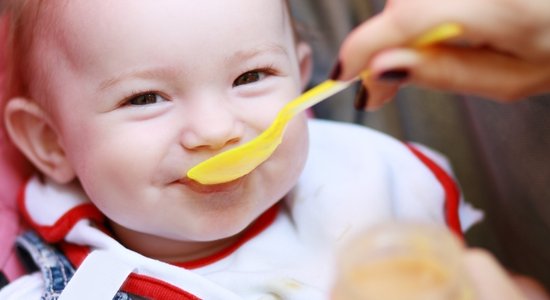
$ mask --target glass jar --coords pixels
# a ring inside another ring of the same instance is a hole
[[[445,228],[434,225],[411,223],[390,223],[376,226],[360,235],[349,244],[340,254],[336,280],[332,296],[333,300],[463,300],[473,299],[472,292],[462,265],[462,246],[460,240]]]

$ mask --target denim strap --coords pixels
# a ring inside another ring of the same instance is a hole
[[[19,249],[25,251],[39,268],[43,276],[45,287],[44,293],[41,300],[57,300],[74,274],[75,269],[65,256],[57,249],[47,244],[33,231],[28,231],[17,238],[16,242]],[[116,300],[129,300],[133,298],[126,293],[122,292],[118,292],[113,299]]]

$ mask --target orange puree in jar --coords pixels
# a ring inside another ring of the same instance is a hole
[[[425,225],[408,224],[404,225],[392,224],[378,227],[373,230],[361,235],[342,251],[338,268],[338,273],[332,295],[332,299],[339,300],[465,300],[470,298],[467,285],[467,281],[462,270],[460,261],[461,249],[460,242],[450,233],[442,229]]]

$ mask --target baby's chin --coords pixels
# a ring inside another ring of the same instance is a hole
[[[177,224],[171,228],[161,227],[137,228],[129,229],[125,227],[117,227],[113,232],[118,241],[127,247],[146,256],[155,257],[166,257],[168,252],[174,255],[180,255],[186,253],[190,253],[204,249],[215,248],[219,245],[231,245],[231,241],[238,238],[247,226],[236,226],[238,222],[234,222],[231,227],[227,226],[223,226],[213,223],[212,226],[203,225],[202,228],[191,228],[182,225],[179,229]]]
[[[231,238],[238,235],[244,231],[260,216],[265,212],[263,211],[243,213],[246,209],[237,213],[219,214],[213,214],[208,217],[203,216],[189,224],[181,224],[180,230],[177,225],[167,228],[162,231],[150,231],[150,234],[156,235],[163,238],[183,242],[211,242]]]

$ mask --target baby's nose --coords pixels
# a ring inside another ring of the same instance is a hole
[[[214,150],[218,150],[232,144],[236,144],[241,141],[244,131],[244,123],[230,110],[219,107],[198,113],[191,117],[193,120],[187,131],[186,129],[181,137],[181,144],[186,148],[192,150],[203,149]]]

